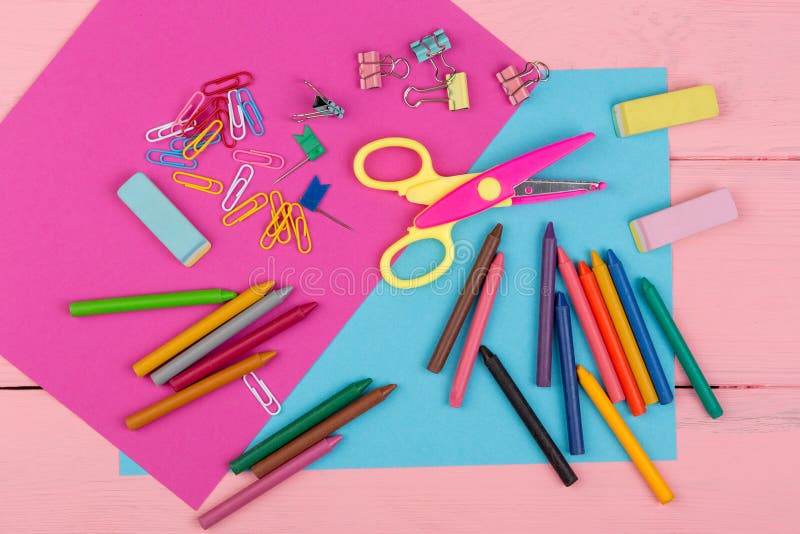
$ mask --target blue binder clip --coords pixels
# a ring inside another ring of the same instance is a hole
[[[443,29],[438,29],[431,35],[426,35],[421,39],[410,43],[410,47],[419,62],[430,61],[434,68],[434,77],[438,82],[442,83],[446,80],[439,78],[439,69],[435,61],[435,56],[440,56],[443,64],[449,70],[451,74],[455,74],[456,69],[448,64],[444,56],[444,51],[451,49],[452,45],[449,38],[445,33]]]

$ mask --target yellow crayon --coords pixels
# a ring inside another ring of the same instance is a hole
[[[671,501],[674,495],[636,438],[593,375],[587,371],[581,366],[577,364],[577,373],[580,384],[629,456],[661,504],[665,504]]]
[[[265,296],[274,285],[274,281],[268,281],[254,286],[242,292],[238,296],[219,307],[199,321],[186,329],[134,364],[133,368],[136,374],[141,377],[150,373],[196,342],[209,333]]]
[[[658,398],[640,351],[615,287],[608,268],[597,252],[593,250],[591,254],[592,269],[615,328],[639,390],[645,403],[649,405],[657,402]]]

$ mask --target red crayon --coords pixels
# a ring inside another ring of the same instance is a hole
[[[260,344],[302,320],[317,306],[317,302],[310,302],[295,307],[269,322],[254,330],[240,339],[208,355],[195,364],[173,378],[168,382],[176,392],[223,368],[231,361],[249,351]]]
[[[592,271],[585,262],[580,261],[578,265],[579,278],[587,298],[613,365],[631,412],[635,416],[645,413],[646,409],[642,396],[638,388],[611,318],[602,296],[598,283]]]

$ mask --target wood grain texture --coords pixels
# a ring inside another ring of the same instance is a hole
[[[670,130],[671,155],[678,158],[703,156],[724,157],[736,156],[781,158],[800,155],[800,141],[795,120],[800,114],[800,91],[796,66],[800,61],[800,49],[795,42],[800,30],[800,3],[795,0],[705,0],[701,2],[646,0],[599,0],[591,2],[531,2],[527,0],[454,0],[457,4],[518,53],[532,60],[542,60],[554,69],[664,66],[668,68],[669,88],[676,89],[706,83],[715,85],[720,105],[720,118]],[[498,58],[498,71],[508,65],[503,58]],[[451,36],[456,47],[458,36]]]
[[[547,465],[493,466],[458,468],[305,471],[213,529],[217,533],[269,532],[274,533],[326,532],[377,533],[509,533],[563,531],[570,525],[588,532],[600,524],[605,531],[632,532],[789,531],[786,519],[794,516],[797,486],[793,476],[800,468],[800,459],[794,450],[800,435],[800,391],[793,389],[719,390],[720,400],[727,412],[720,420],[711,423],[689,390],[677,391],[679,461],[657,464],[676,495],[675,501],[666,506],[659,505],[630,463],[575,464],[580,480],[573,488],[564,488]],[[195,513],[150,477],[119,477],[109,468],[117,459],[115,449],[43,391],[22,393],[0,391],[0,429],[21,428],[12,439],[0,439],[0,469],[4,479],[0,489],[0,514],[4,525],[14,525],[13,532],[196,533]],[[228,475],[205,504],[203,511],[245,485],[250,479]],[[42,425],[21,424],[31,418],[40,418]],[[584,519],[574,516],[577,510],[590,511]]]

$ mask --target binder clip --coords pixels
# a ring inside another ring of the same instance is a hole
[[[304,164],[317,159],[327,151],[307,124],[301,135],[292,135],[306,155],[306,158],[301,161],[276,179],[273,183],[273,185],[280,182]]]
[[[495,74],[509,100],[512,105],[517,105],[525,100],[530,96],[530,92],[534,89],[539,82],[546,82],[549,78],[549,69],[547,65],[541,62],[533,61],[525,64],[525,69],[520,73],[513,65],[508,66],[500,72]],[[525,76],[531,76],[527,79],[524,79]]]
[[[244,383],[262,407],[271,417],[279,414],[282,408],[278,400],[263,381],[253,372],[252,372],[242,377]],[[263,398],[257,389],[248,382],[248,377],[251,377],[262,391],[265,397]]]
[[[359,52],[358,57],[360,84],[362,90],[382,87],[382,78],[390,75],[399,79],[403,79],[407,78],[410,72],[410,65],[408,61],[402,57],[395,59],[390,55],[386,55],[381,58],[377,51]],[[401,75],[396,70],[399,63],[405,64],[405,73]]]
[[[408,107],[415,108],[419,107],[421,104],[429,102],[444,102],[448,103],[450,111],[469,109],[469,99],[466,75],[464,72],[458,72],[454,74],[447,74],[445,83],[433,87],[420,89],[413,86],[407,87],[403,94],[403,101]],[[445,89],[447,92],[447,98],[421,98],[412,104],[408,98],[409,94],[413,91],[419,93],[425,93]]]
[[[352,231],[353,228],[340,220],[320,209],[319,205],[331,184],[322,184],[315,175],[300,199],[299,204],[313,212],[316,212],[321,214],[337,224],[347,229]]]
[[[439,56],[443,65],[450,71],[450,74],[456,74],[456,69],[447,63],[443,52],[452,48],[450,40],[445,33],[443,29],[438,29],[431,35],[426,35],[421,39],[410,43],[410,47],[419,62],[430,61],[434,69],[434,77],[436,81],[441,82],[447,81],[441,79],[439,75],[439,68],[436,63],[435,58]]]
[[[344,109],[323,94],[312,84],[308,81],[304,81],[316,94],[312,106],[315,111],[303,114],[293,114],[292,119],[296,122],[300,123],[310,119],[329,116],[342,119],[344,115]]]

